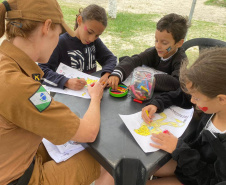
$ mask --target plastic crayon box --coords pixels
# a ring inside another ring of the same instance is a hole
[[[117,89],[118,90],[113,90],[111,87],[109,90],[110,95],[114,97],[122,97],[126,95],[127,95],[128,91],[128,90],[127,86],[120,84]]]
[[[141,68],[137,68],[134,70],[131,82],[129,89],[130,89],[131,95],[133,98],[144,101],[151,99],[152,96],[154,91],[155,81],[154,75],[149,71],[148,70],[148,69],[140,67]]]

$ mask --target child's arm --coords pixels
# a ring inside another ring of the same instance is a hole
[[[134,55],[131,57],[125,56],[127,57],[122,57],[119,59],[119,63],[115,68],[111,75],[109,76],[118,76],[119,78],[119,83],[120,83],[126,79],[132,72],[136,67],[144,65],[151,67],[154,67],[151,65],[155,65],[153,64],[155,63],[150,61],[154,61],[153,56],[154,49],[153,47],[147,49],[143,52],[139,54],[135,55]]]
[[[180,87],[180,83],[178,79],[179,78],[176,78],[170,75],[166,74],[155,74],[155,81],[156,79],[155,86],[155,91],[162,92],[173,91],[179,88]]]
[[[187,109],[192,107],[193,105],[190,100],[191,98],[191,96],[190,95],[183,92],[181,88],[179,88],[175,91],[165,92],[160,94],[160,95],[153,98],[149,103],[150,105],[154,105],[158,108],[156,112],[161,112],[165,109],[173,105],[179,106],[179,107]]]
[[[65,88],[66,87],[73,90],[81,90],[87,83],[84,78],[79,79],[77,78],[73,78],[69,79],[65,84]]]
[[[149,106],[145,106],[142,110],[142,117],[145,123],[146,122],[148,124],[150,124],[152,120],[154,113],[156,113],[156,112],[158,108],[154,105],[147,105]]]
[[[62,89],[65,88],[65,84],[68,80],[70,78],[68,78],[63,75],[57,73],[56,71],[60,63],[60,51],[61,53],[59,46],[57,46],[51,56],[48,62],[49,63],[42,64],[38,64],[40,68],[41,68],[44,73],[43,80],[44,80],[42,84],[54,87],[58,87]]]
[[[111,73],[107,72],[100,78],[99,82],[102,84],[106,84],[104,83],[108,84],[108,78],[110,74]]]
[[[109,87],[113,87],[111,88],[116,90],[118,87],[119,81],[119,77],[117,76],[110,76],[108,82]]]

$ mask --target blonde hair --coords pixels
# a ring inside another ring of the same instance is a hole
[[[182,88],[182,89],[186,91],[185,85],[189,82],[193,83],[192,84],[192,87],[200,92],[210,98],[213,98],[220,94],[226,94],[226,77],[225,73],[226,69],[226,47],[224,48],[214,48],[202,50],[202,51],[197,60],[192,64],[190,68],[187,68],[187,67],[186,63],[182,64],[180,71],[180,80]]]

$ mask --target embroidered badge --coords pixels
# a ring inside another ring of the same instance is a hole
[[[50,104],[52,99],[51,98],[51,97],[44,87],[42,86],[39,87],[39,88],[29,99],[31,102],[38,110],[40,112],[44,111]]]
[[[40,74],[32,74],[32,78],[36,81],[40,82]]]

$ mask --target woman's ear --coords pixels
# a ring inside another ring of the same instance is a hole
[[[219,101],[220,104],[225,105],[226,105],[226,95],[223,94],[219,94],[217,97]]]
[[[44,23],[43,28],[42,27],[43,34],[47,34],[51,27],[52,21],[51,19],[47,19]]]

